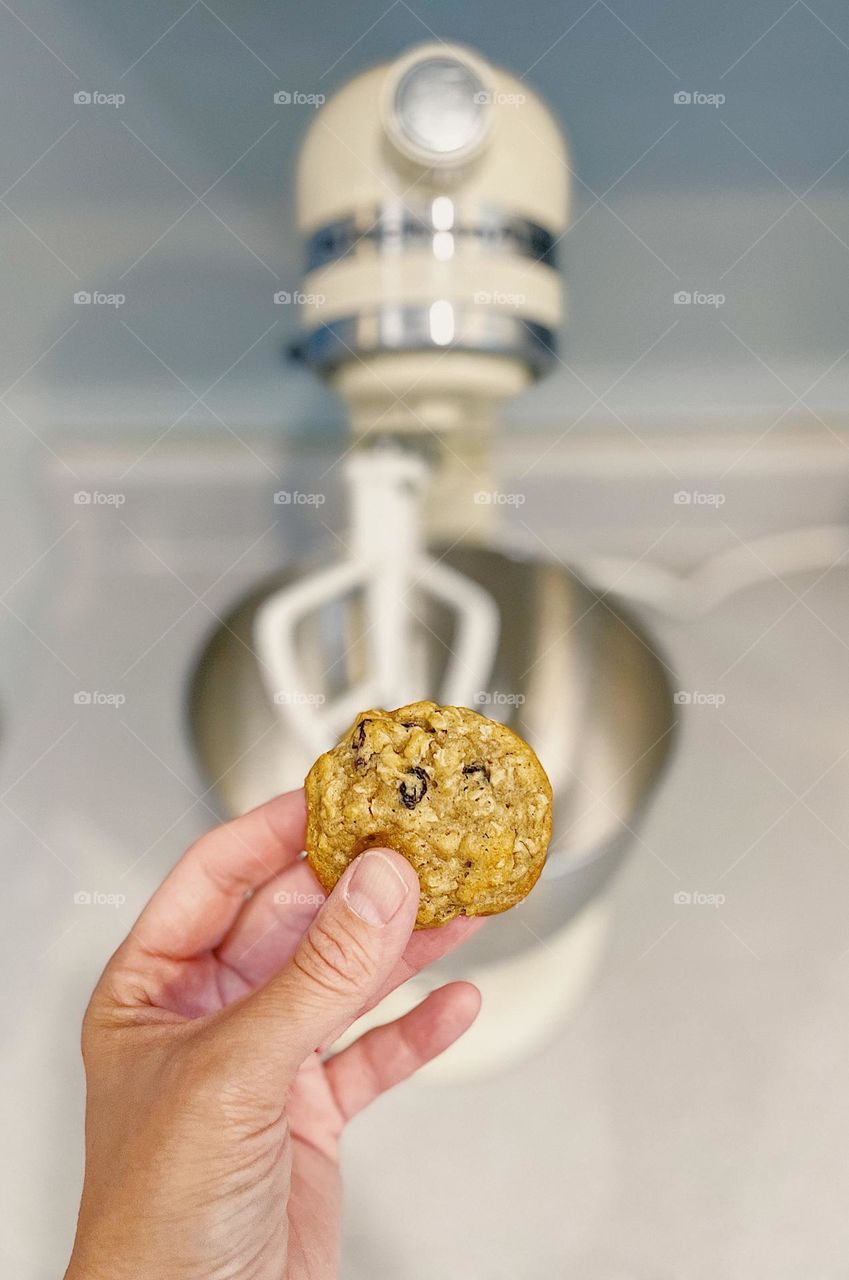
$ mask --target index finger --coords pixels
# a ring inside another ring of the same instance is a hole
[[[142,911],[126,944],[129,950],[137,946],[149,954],[174,960],[185,960],[213,949],[228,935],[249,895],[296,860],[304,847],[306,809],[303,789],[278,797],[206,833],[188,849]]]

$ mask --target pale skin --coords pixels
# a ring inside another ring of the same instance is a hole
[[[352,864],[323,906],[313,872],[301,857],[305,817],[303,793],[294,791],[210,832],[192,846],[166,879],[107,966],[85,1014],[82,1041],[87,1083],[85,1179],[76,1240],[65,1280],[333,1280],[337,1273],[342,1191],[337,1148],[345,1124],[367,1104],[444,1050],[470,1026],[479,1008],[479,992],[465,981],[442,986],[405,1017],[365,1034],[334,1057],[324,1052],[359,1014],[431,961],[458,946],[480,923],[458,919],[441,928],[412,934],[420,888],[410,864],[392,850],[369,851]]]

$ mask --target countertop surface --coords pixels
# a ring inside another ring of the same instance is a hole
[[[640,829],[640,840],[611,888],[612,926],[604,958],[583,1006],[533,1060],[477,1083],[403,1086],[353,1123],[342,1148],[347,1191],[343,1275],[348,1280],[507,1280],[576,1276],[591,1280],[843,1280],[849,1273],[846,1061],[849,1057],[849,741],[848,736],[849,556],[826,566],[765,578],[700,616],[677,619],[642,605],[639,614],[691,701],[680,707],[675,755]],[[70,1247],[81,1175],[82,1071],[77,1049],[80,1017],[98,972],[157,883],[191,839],[216,820],[215,799],[193,755],[186,723],[186,689],[199,650],[222,611],[311,540],[303,514],[269,507],[278,460],[263,471],[264,445],[239,470],[225,450],[138,461],[94,443],[71,443],[58,464],[36,474],[45,523],[7,548],[4,647],[9,657],[0,694],[6,1046],[0,1064],[6,1155],[0,1188],[0,1259],[17,1280],[47,1280],[60,1274]],[[769,502],[752,466],[719,510],[675,509],[668,476],[644,480],[639,518],[622,519],[617,484],[633,493],[634,481],[600,469],[595,491],[581,467],[547,467],[524,508],[555,554],[573,559],[597,550],[681,572],[699,566],[705,553],[787,527],[838,521],[848,486],[844,448],[830,466],[778,466]],[[74,503],[78,491],[124,494],[124,503]],[[316,459],[286,462],[286,475],[315,474]],[[119,895],[119,904],[74,901],[79,894]],[[515,521],[503,538],[527,546],[528,536]]]

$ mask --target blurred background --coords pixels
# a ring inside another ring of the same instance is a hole
[[[0,1255],[10,1276],[40,1280],[60,1274],[70,1250],[82,1170],[82,1083],[77,1027],[93,982],[148,896],[187,843],[239,802],[224,776],[273,778],[275,758],[234,730],[222,769],[207,727],[224,705],[235,722],[246,686],[213,659],[241,601],[297,561],[336,554],[346,517],[338,458],[348,447],[345,406],[287,351],[300,332],[294,295],[305,271],[293,190],[297,151],[318,106],[358,73],[423,41],[458,41],[519,78],[546,102],[569,140],[570,228],[558,245],[568,315],[550,373],[504,407],[488,448],[497,493],[509,494],[488,537],[502,549],[572,573],[592,618],[614,619],[617,630],[580,725],[600,740],[584,862],[615,843],[615,864],[561,920],[499,922],[495,956],[528,955],[510,979],[540,1016],[420,1084],[383,1099],[351,1129],[345,1154],[349,1191],[342,1275],[420,1280],[581,1275],[585,1280],[836,1280],[847,1275],[846,1059],[849,992],[849,865],[847,409],[849,402],[849,12],[838,0],[503,3],[190,3],[0,0],[0,233],[2,237],[0,547],[0,814],[4,854],[5,1049],[0,1066],[7,1147],[0,1211]],[[281,490],[321,494],[321,503],[274,503]]]

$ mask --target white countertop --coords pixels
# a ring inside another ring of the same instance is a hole
[[[577,1013],[535,1060],[475,1084],[402,1087],[356,1120],[345,1140],[345,1280],[502,1280],[581,1276],[581,1280],[839,1280],[847,1276],[849,987],[849,702],[849,572],[839,567],[754,586],[705,617],[684,623],[641,613],[687,690],[724,694],[724,704],[682,706],[676,755],[641,831],[642,842],[612,887],[614,929],[592,992]],[[194,655],[219,612],[301,545],[307,535],[293,522],[224,572],[269,524],[267,508],[251,498],[266,485],[258,463],[240,473],[227,456],[198,458],[203,484],[140,463],[126,478],[124,509],[73,508],[71,494],[126,470],[109,451],[75,443],[67,454],[77,475],[38,475],[48,520],[34,537],[41,563],[9,593],[6,637],[15,662],[0,679],[6,1044],[0,1068],[6,1159],[0,1187],[0,1257],[17,1280],[48,1280],[61,1272],[70,1246],[81,1171],[82,1074],[77,1051],[78,1025],[92,982],[138,909],[187,842],[214,819],[184,725],[184,697]],[[559,555],[590,546],[635,559],[672,519],[653,494],[670,489],[670,477],[627,481],[637,513],[618,521],[615,465],[589,482],[561,451],[531,500],[536,522]],[[760,531],[801,523],[802,511],[787,515],[794,492],[812,524],[838,518],[846,490],[846,467],[778,467]],[[708,544],[734,545],[710,512],[673,511],[679,522],[663,547],[666,566],[696,565]],[[741,500],[726,504],[720,518],[747,540],[759,524]],[[74,705],[78,689],[123,693],[121,708]],[[78,889],[127,895],[121,907],[77,906]],[[12,582],[36,557],[24,547],[7,548],[6,582]],[[724,895],[724,902],[675,903],[674,894]],[[182,582],[119,524],[122,518],[166,561]],[[223,574],[202,605],[193,599]]]

